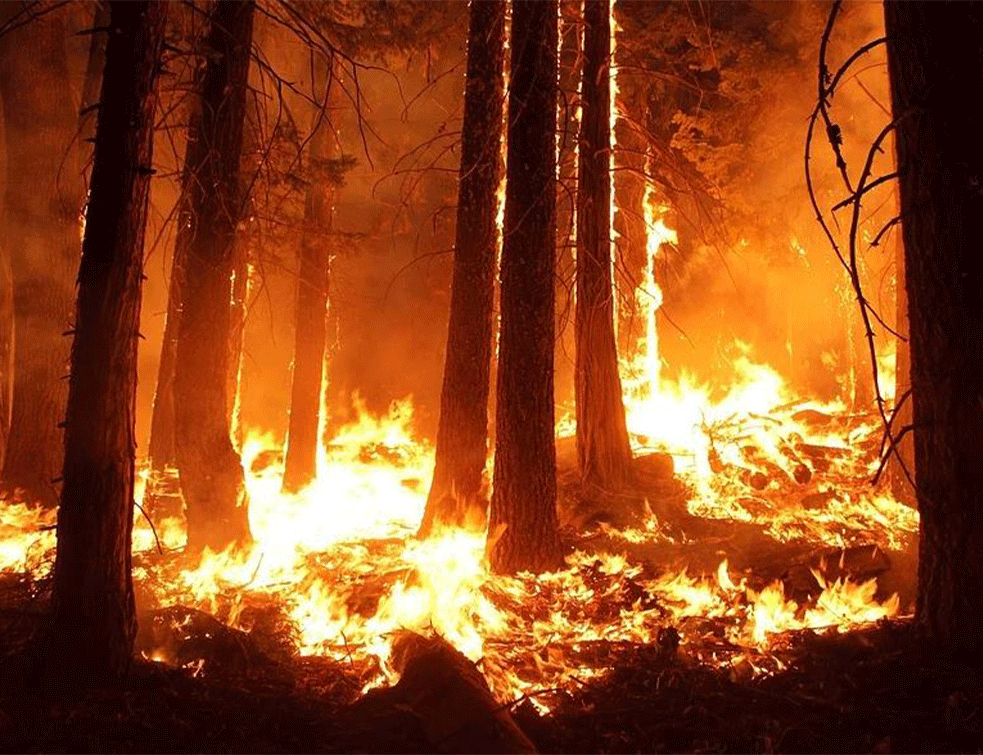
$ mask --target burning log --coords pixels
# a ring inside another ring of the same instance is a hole
[[[427,638],[406,630],[394,641],[392,661],[395,669],[401,673],[400,681],[391,689],[381,694],[391,694],[394,705],[408,707],[416,717],[426,738],[435,751],[450,753],[536,753],[536,748],[516,724],[507,710],[495,700],[486,682],[476,665],[439,637]]]

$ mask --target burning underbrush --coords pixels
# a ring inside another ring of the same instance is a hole
[[[296,495],[281,493],[282,457],[273,437],[251,434],[243,447],[254,545],[238,552],[206,553],[192,564],[181,553],[184,526],[179,517],[163,518],[151,530],[142,509],[136,513],[134,572],[141,618],[140,652],[149,660],[207,675],[216,656],[246,660],[258,641],[268,654],[326,658],[344,666],[362,692],[397,681],[392,639],[403,629],[441,636],[478,666],[498,700],[507,701],[526,695],[541,712],[553,708],[562,694],[605,676],[628,647],[651,646],[741,678],[766,676],[787,668],[794,639],[804,633],[836,633],[904,614],[910,599],[878,586],[878,577],[895,575],[917,529],[917,515],[882,491],[869,488],[880,436],[874,418],[846,413],[841,406],[790,401],[781,386],[760,391],[773,373],[748,361],[745,381],[711,409],[698,389],[637,396],[629,404],[629,422],[643,471],[633,503],[634,519],[598,516],[588,530],[567,529],[567,569],[553,574],[506,577],[489,574],[484,560],[486,533],[455,530],[421,542],[414,537],[423,509],[432,466],[432,450],[412,434],[410,403],[395,403],[386,417],[368,415],[341,431],[320,456],[317,481]],[[30,507],[9,503],[0,510],[0,567],[9,579],[20,573],[42,581],[54,546],[53,517]],[[560,439],[561,489],[573,474],[563,466],[565,439]],[[691,428],[673,439],[651,429],[659,427]],[[671,424],[656,422],[662,407],[675,406]],[[649,463],[656,448],[675,470]]]

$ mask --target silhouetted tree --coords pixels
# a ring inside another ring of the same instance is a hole
[[[333,154],[334,136],[331,132],[326,107],[338,85],[333,81],[332,63],[319,54],[314,61],[315,91],[323,94],[322,108],[314,114],[313,129],[310,139],[304,212],[304,231],[300,243],[295,316],[295,336],[289,425],[283,485],[287,491],[297,491],[309,484],[316,477],[316,461],[319,442],[318,434],[326,338],[326,324],[333,223],[334,181],[329,162]]]
[[[96,683],[124,674],[129,665],[136,628],[130,552],[134,504],[135,427],[137,364],[144,242],[151,172],[156,82],[162,50],[166,8],[163,2],[118,2],[111,3],[111,25],[97,129],[94,163],[78,279],[78,295],[66,418],[64,476],[57,526],[57,548],[53,579],[51,624],[40,647],[49,673],[72,685]]]
[[[983,657],[983,601],[979,592],[983,574],[983,484],[978,457],[983,438],[983,268],[979,264],[979,245],[983,232],[983,142],[983,111],[967,105],[983,96],[983,2],[889,2],[885,3],[888,58],[894,110],[910,328],[910,352],[917,496],[921,523],[916,621],[935,648],[977,665]]]
[[[626,426],[614,328],[614,297],[612,275],[611,212],[612,183],[611,179],[610,76],[611,38],[610,0],[584,0],[584,61],[581,91],[582,111],[579,144],[579,167],[577,217],[576,312],[576,369],[575,373],[578,463],[584,483],[605,488],[623,487],[632,477],[632,458]]]
[[[60,13],[48,12],[0,38],[0,85],[5,123],[7,188],[4,210],[4,235],[12,272],[16,342],[14,366],[14,389],[9,441],[2,476],[6,489],[22,489],[28,498],[54,507],[58,500],[58,479],[63,459],[63,438],[58,426],[64,415],[66,388],[64,378],[69,349],[64,333],[69,327],[74,298],[73,281],[79,264],[80,209],[83,203],[83,184],[70,153],[78,125],[66,54],[64,25]],[[0,13],[20,7],[17,3],[4,3]]]
[[[556,232],[556,122],[558,11],[556,0],[517,0],[513,3],[507,149],[505,220],[501,266],[501,328],[498,372],[494,482],[489,525],[490,564],[496,572],[543,571],[562,566],[556,507],[556,467],[553,374]]]
[[[470,7],[467,72],[458,195],[455,249],[447,343],[434,474],[419,534],[427,536],[438,523],[459,526],[470,519],[478,523],[485,518],[486,503],[482,500],[481,489],[487,454],[489,388],[493,334],[494,280],[498,239],[498,192],[501,175],[503,80],[505,56],[505,4],[503,0],[473,0]]]
[[[174,375],[175,455],[185,501],[189,550],[195,552],[206,546],[216,550],[250,539],[241,460],[230,439],[227,379],[230,336],[230,304],[236,230],[243,207],[239,173],[254,11],[253,1],[220,0],[214,7],[206,47],[209,52],[201,84],[201,127],[198,136],[203,155],[186,190],[193,228],[186,251]]]

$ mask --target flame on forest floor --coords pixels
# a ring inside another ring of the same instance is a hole
[[[660,573],[623,555],[572,553],[564,571],[542,575],[494,576],[486,568],[484,531],[451,530],[422,542],[413,537],[423,512],[433,461],[432,448],[413,433],[411,402],[395,402],[385,416],[373,416],[359,405],[358,421],[341,429],[319,456],[316,481],[297,494],[282,493],[282,445],[273,435],[247,431],[242,450],[254,544],[245,551],[203,554],[196,565],[156,555],[157,539],[171,552],[184,546],[183,522],[176,518],[156,522],[156,535],[138,510],[134,533],[135,579],[143,597],[158,606],[179,605],[201,609],[232,626],[250,629],[250,603],[274,601],[293,626],[297,650],[359,665],[366,687],[392,681],[390,636],[397,630],[436,631],[479,665],[501,699],[542,688],[555,688],[603,674],[613,644],[658,642],[668,627],[676,628],[687,651],[714,665],[745,662],[762,674],[783,667],[776,650],[784,633],[805,630],[842,630],[899,614],[898,598],[879,599],[874,579],[858,584],[843,577],[829,583],[817,570],[814,593],[793,599],[780,581],[762,584],[751,574],[733,575],[724,560],[711,575],[690,575],[686,569]],[[868,479],[875,466],[879,429],[874,419],[849,415],[841,402],[800,401],[776,371],[753,361],[750,348],[736,342],[729,386],[709,386],[684,373],[674,381],[662,377],[655,320],[661,297],[655,277],[655,258],[675,237],[650,201],[650,263],[637,298],[648,319],[644,349],[623,367],[627,422],[636,450],[660,449],[673,455],[677,472],[690,489],[689,510],[700,517],[760,523],[776,539],[840,546],[869,542],[894,550],[917,528],[917,515],[885,493],[869,489]],[[54,514],[10,501],[0,507],[0,572],[44,572],[54,546]],[[652,515],[636,527],[607,531],[630,544],[660,543],[666,536]],[[559,422],[559,434],[573,431],[571,421]],[[138,503],[147,480],[141,473],[137,493]],[[168,660],[162,649],[147,656]]]
[[[657,574],[621,555],[573,553],[565,571],[545,575],[491,576],[485,561],[485,533],[453,530],[421,543],[412,537],[421,516],[432,465],[432,450],[411,434],[411,404],[398,401],[384,418],[362,411],[359,420],[341,431],[321,456],[317,480],[295,496],[281,493],[282,463],[272,436],[254,433],[247,436],[243,451],[255,544],[247,552],[205,553],[194,567],[154,555],[154,539],[143,519],[136,520],[135,549],[145,553],[136,561],[135,580],[159,606],[182,605],[204,610],[233,626],[250,629],[246,609],[253,600],[275,599],[293,624],[298,652],[364,663],[363,683],[369,688],[396,678],[389,666],[391,633],[403,628],[439,633],[480,665],[496,693],[503,699],[537,689],[586,680],[605,671],[605,645],[656,642],[665,626],[677,627],[685,646],[709,663],[733,662],[735,651],[762,673],[782,667],[772,650],[777,635],[802,629],[848,628],[898,614],[898,599],[877,600],[874,580],[860,584],[841,579],[828,585],[817,571],[816,598],[801,606],[786,595],[781,581],[752,590],[747,577],[736,579],[722,562],[714,576],[691,576],[685,571]],[[50,514],[11,504],[2,509],[2,568],[10,572],[38,567],[28,554],[51,550]],[[722,627],[734,653],[702,653],[700,638]],[[166,548],[179,548],[184,540],[181,521],[158,522],[158,534]],[[638,540],[657,536],[657,524],[638,530]],[[152,657],[168,660],[162,650]],[[888,517],[881,526],[895,526]]]

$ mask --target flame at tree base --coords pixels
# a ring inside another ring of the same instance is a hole
[[[574,551],[564,572],[503,577],[490,574],[485,561],[485,533],[453,530],[421,542],[415,539],[432,469],[432,449],[411,434],[411,404],[399,401],[385,417],[375,418],[363,412],[358,422],[341,430],[321,456],[317,480],[295,496],[281,493],[282,457],[272,436],[251,433],[243,450],[255,544],[246,552],[207,553],[191,568],[178,557],[156,555],[153,535],[141,517],[134,532],[135,578],[144,610],[176,604],[200,609],[235,627],[250,630],[250,604],[275,602],[292,626],[297,653],[359,663],[365,688],[394,681],[390,660],[392,634],[400,629],[436,632],[480,665],[495,693],[504,700],[541,688],[562,688],[605,672],[604,644],[656,642],[667,626],[677,628],[685,650],[709,664],[749,663],[762,674],[782,667],[775,650],[783,633],[807,629],[846,629],[899,614],[899,598],[878,599],[876,581],[827,580],[818,571],[812,598],[792,600],[782,583],[758,584],[750,574],[736,581],[724,561],[713,576],[690,576],[686,570],[660,573],[649,563],[615,554]],[[707,416],[709,403],[700,407],[702,421],[674,451],[693,460],[679,472],[691,489],[690,510],[709,517],[765,521],[773,538],[839,545],[873,541],[891,549],[917,528],[917,515],[887,497],[866,490],[864,479],[871,465],[860,439],[875,435],[875,428],[830,420],[818,435],[803,418],[821,410],[811,403],[768,410],[775,393],[755,398],[774,375],[749,363],[744,374],[754,379],[736,388]],[[0,509],[0,569],[41,573],[54,543],[51,514],[9,504]],[[810,487],[822,490],[820,476],[837,484],[853,479],[852,487],[828,494],[825,506],[812,509],[789,503],[787,489],[778,483],[758,491],[740,476],[751,469],[748,454],[777,480],[782,469],[793,478],[796,470],[781,446],[789,436],[797,458],[815,477]],[[634,530],[610,533],[650,548],[651,562],[669,539],[652,517]],[[183,522],[173,518],[157,524],[165,548],[177,552],[184,544]],[[826,474],[800,449],[813,446],[833,449]],[[638,419],[667,399],[659,397],[628,412],[638,442]],[[698,400],[669,402],[684,416],[697,416]],[[740,429],[734,450],[723,445],[727,422]],[[706,645],[703,637],[722,634],[729,649]],[[146,654],[163,662],[174,662],[163,648]],[[539,696],[535,704],[548,709],[548,699]],[[749,505],[756,492],[759,509]]]

